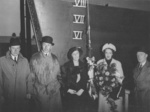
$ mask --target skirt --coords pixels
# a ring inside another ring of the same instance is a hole
[[[107,98],[108,97],[106,97],[99,92],[98,106],[98,112],[112,112],[111,107],[112,106],[108,103]],[[116,111],[119,112],[123,112],[123,98],[121,97],[118,98],[120,99],[115,100],[115,104],[117,105]]]

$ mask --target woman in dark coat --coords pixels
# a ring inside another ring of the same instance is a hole
[[[73,47],[69,50],[68,55],[69,61],[65,63],[62,67],[62,76],[64,84],[65,102],[63,103],[67,104],[65,106],[68,112],[76,111],[77,112],[81,111],[83,112],[85,108],[86,100],[87,93],[86,93],[87,75],[87,70],[85,65],[80,59],[82,53],[83,53],[81,48]]]

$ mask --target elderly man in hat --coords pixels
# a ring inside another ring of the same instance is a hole
[[[136,102],[137,106],[136,104],[136,110],[137,108],[136,112],[150,112],[150,64],[147,59],[148,55],[148,50],[144,47],[140,47],[137,52],[137,57],[138,63],[135,69],[134,70],[134,74],[133,76],[135,84],[135,94]]]
[[[26,89],[30,87],[28,86],[27,85],[30,72],[29,64],[26,58],[22,56],[22,55],[20,52],[20,42],[19,38],[11,38],[10,41],[9,51],[5,54],[7,55],[0,58],[0,106],[1,112],[25,112],[26,110],[26,100],[25,100],[27,95],[26,95],[29,91]],[[29,93],[28,96],[30,96]]]
[[[32,74],[34,83],[34,93],[35,97],[39,102],[37,106],[40,109],[37,109],[41,112],[61,112],[62,110],[61,100],[60,93],[60,84],[58,80],[58,78],[60,75],[60,66],[57,57],[53,54],[51,52],[52,48],[54,44],[53,42],[53,38],[49,36],[46,36],[42,37],[42,50],[39,52],[35,53],[32,57],[30,61],[31,69]]]

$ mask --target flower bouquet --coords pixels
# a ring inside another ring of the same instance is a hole
[[[112,111],[113,109],[114,111],[117,107],[114,101],[119,98],[119,95],[122,88],[121,87],[118,81],[116,76],[118,75],[117,68],[116,70],[116,65],[117,64],[113,63],[109,66],[106,64],[102,62],[103,63],[99,63],[96,68],[95,77],[95,83],[98,89],[103,96],[107,97],[108,104],[109,102],[111,106]],[[117,92],[113,93],[114,91],[117,87]],[[116,95],[112,95],[112,93],[114,94]]]
[[[92,99],[94,100],[98,97],[94,82],[93,83],[94,74],[95,62],[95,58],[93,57],[91,58],[87,57],[86,60],[87,58],[88,68],[88,72],[89,80],[87,84],[87,88],[89,95],[91,98]]]

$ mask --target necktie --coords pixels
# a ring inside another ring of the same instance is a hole
[[[14,57],[14,61],[18,62],[17,61],[17,57]]]
[[[140,63],[139,67],[139,71],[143,70],[142,69],[142,65]]]
[[[47,54],[46,52],[45,56],[49,56],[48,52]]]

